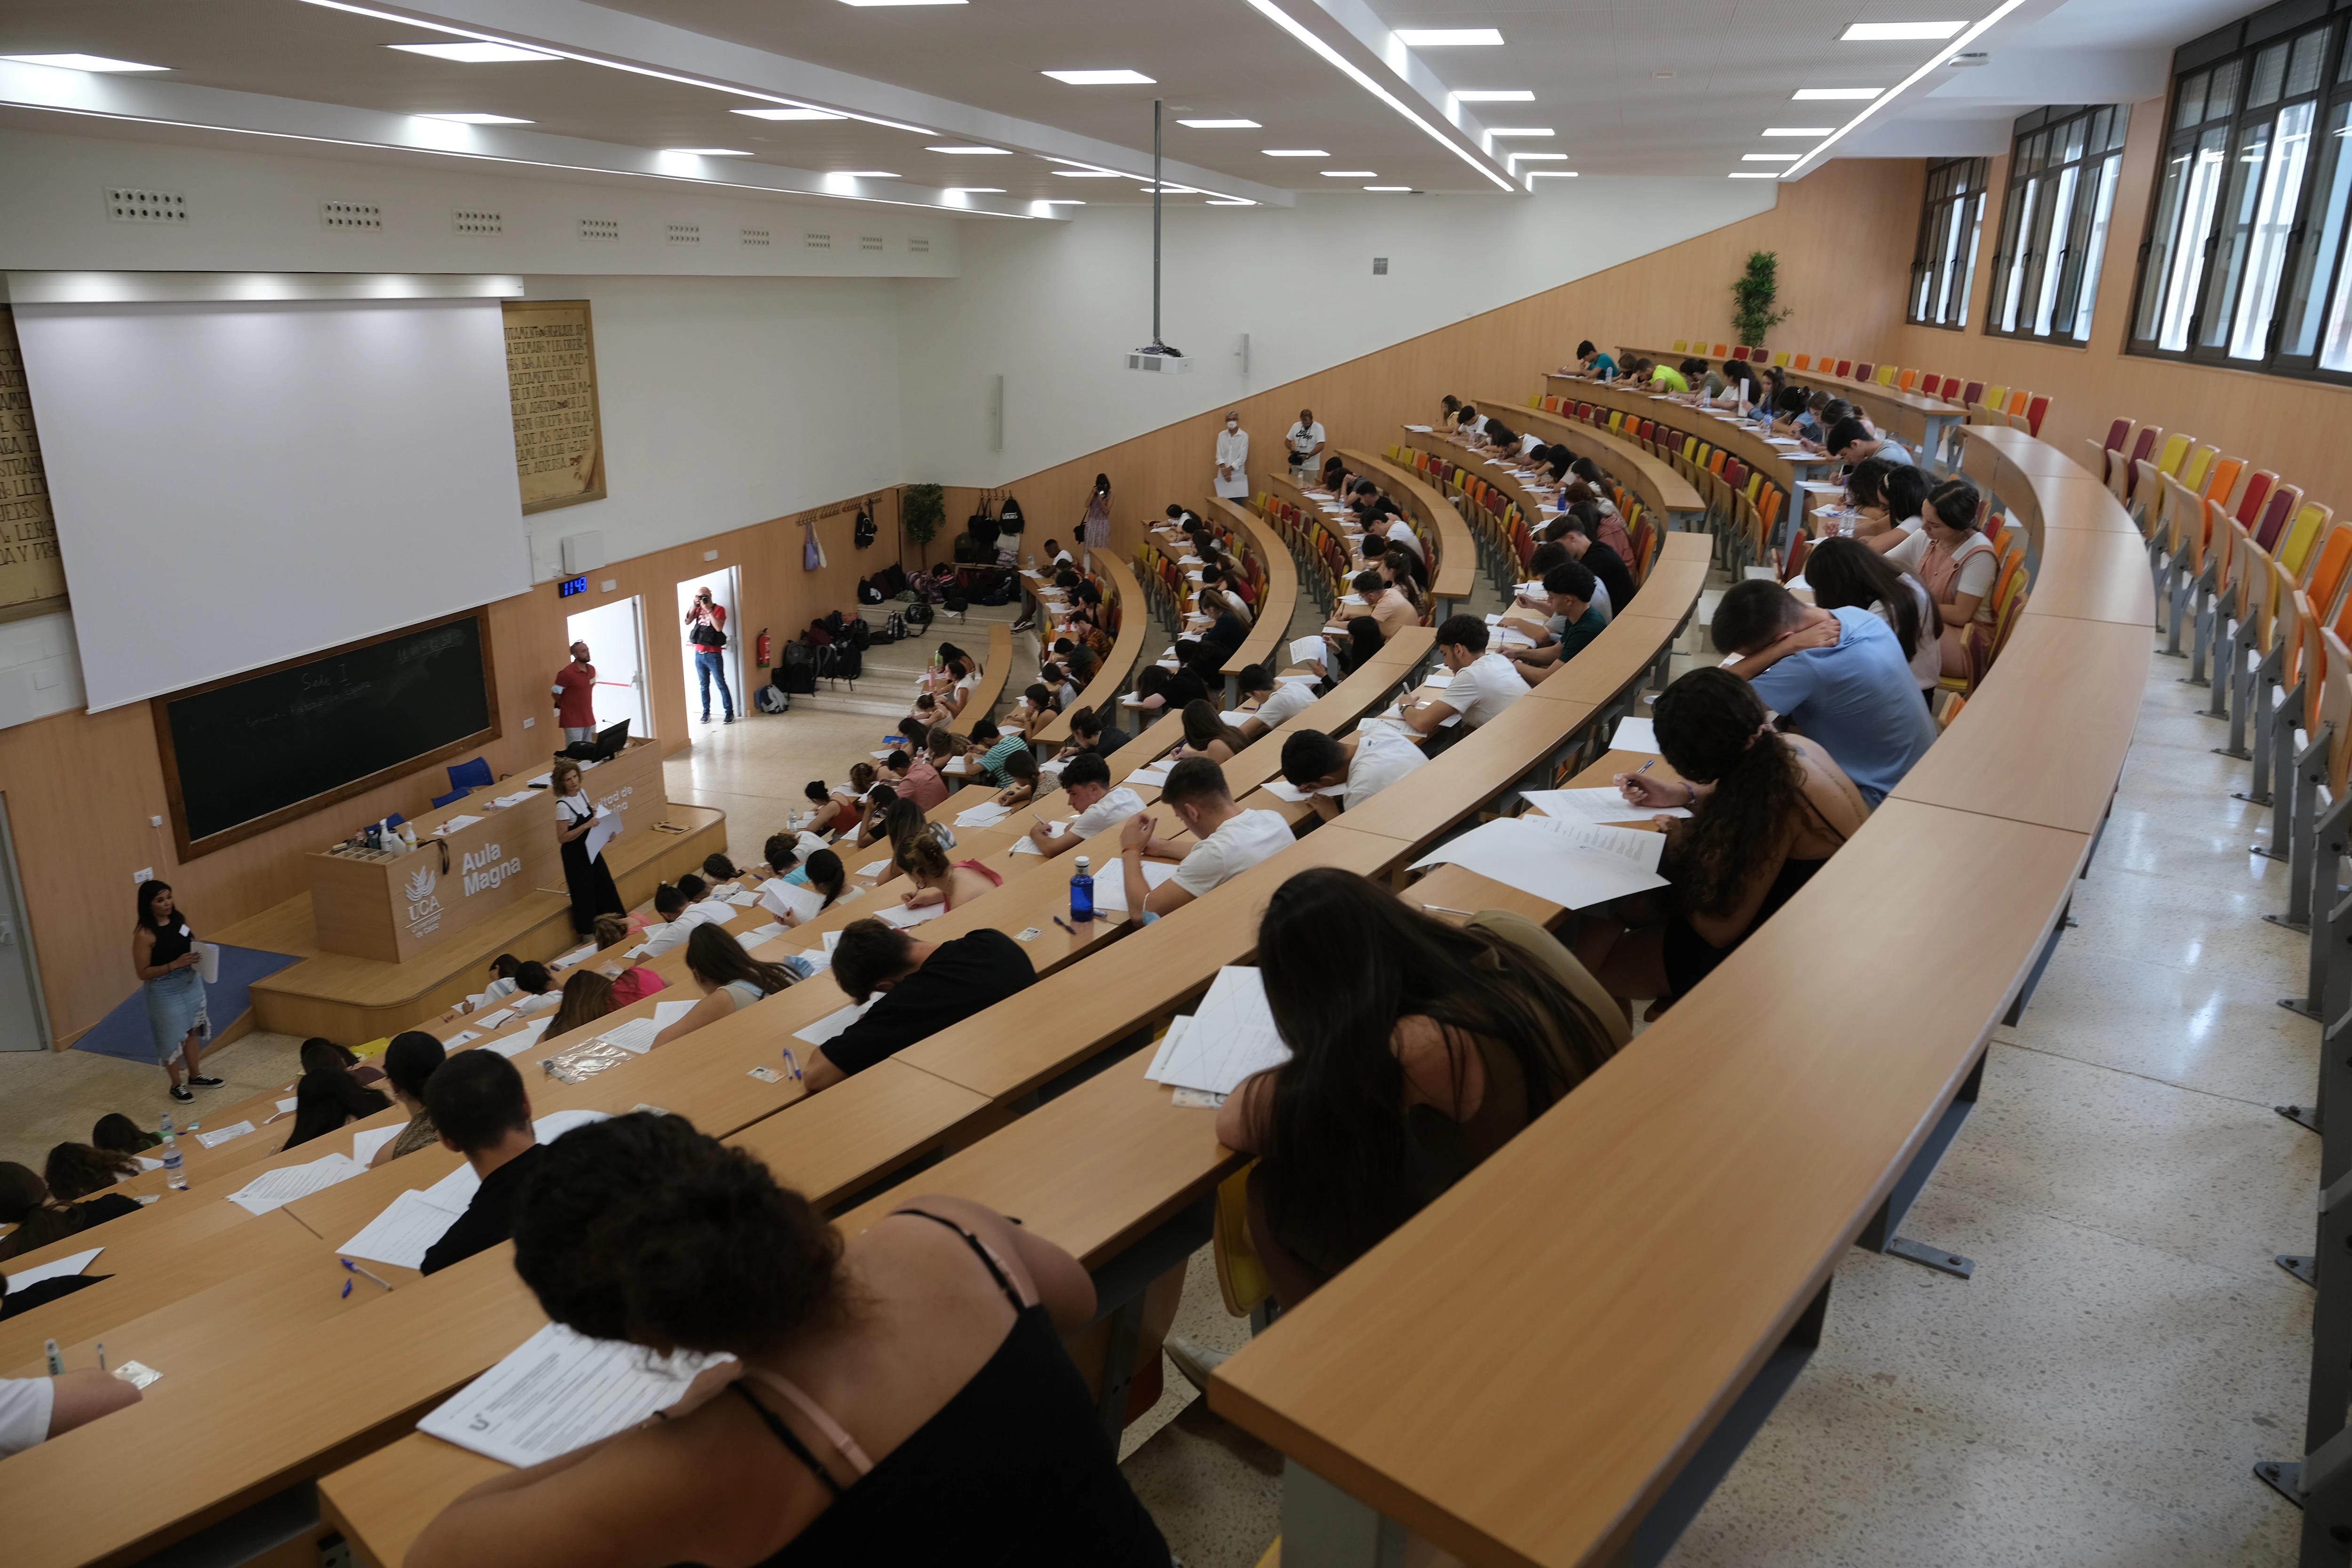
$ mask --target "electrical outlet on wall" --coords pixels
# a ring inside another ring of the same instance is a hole
[[[522,728],[527,730],[535,726],[535,717],[525,717],[522,722]]]
[[[151,826],[159,828],[163,826],[163,820],[160,815],[151,816]]]
[[[139,869],[133,873],[133,880],[135,884],[142,884],[154,879],[154,871],[152,867]]]

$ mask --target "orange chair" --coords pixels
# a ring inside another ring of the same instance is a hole
[[[1794,356],[1792,367],[1796,371],[1802,372],[1811,370],[1813,357],[1808,353],[1799,353]]]

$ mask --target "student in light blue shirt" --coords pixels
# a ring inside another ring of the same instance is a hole
[[[1777,583],[1760,580],[1739,583],[1727,592],[1711,625],[1711,636],[1717,651],[1741,656],[1727,668],[1749,681],[1760,700],[1792,729],[1822,745],[1874,808],[1937,739],[1937,725],[1926,708],[1899,643],[1885,622],[1866,609],[1827,610],[1803,605]]]

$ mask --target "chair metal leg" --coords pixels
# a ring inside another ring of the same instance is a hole
[[[2231,617],[2218,600],[2214,610],[2215,634],[2210,700],[2204,713],[2218,719],[2230,719],[2241,682],[2244,659],[2238,641],[2242,625]]]
[[[2207,656],[2210,650],[2215,626],[2221,612],[2215,584],[2219,561],[2209,562],[2206,571],[2187,592],[2187,612],[2192,620],[2192,647],[2189,684],[2202,683],[2207,678]]]
[[[2166,631],[2168,639],[2161,652],[2168,657],[2184,657],[2180,636],[2182,616],[2190,584],[2177,558],[2167,564],[2164,575],[2164,585],[2158,595],[2158,603],[2168,606]]]
[[[2315,886],[2311,869],[2316,855],[2318,795],[2327,781],[2327,752],[2331,743],[2332,723],[2323,723],[2305,750],[2295,755],[2293,778],[2294,800],[2289,816],[2289,904],[2284,917],[2264,916],[2265,920],[2301,931],[2309,931]],[[2326,890],[2329,903],[2334,901],[2333,885]]]
[[[2264,721],[2271,732],[2271,743],[2266,749],[2275,780],[2270,785],[2268,804],[2272,809],[2272,826],[2269,845],[2252,845],[2252,851],[2274,859],[2288,859],[2289,824],[2295,791],[2294,759],[2294,716],[2302,711],[2308,672],[2274,709],[2268,710]]]

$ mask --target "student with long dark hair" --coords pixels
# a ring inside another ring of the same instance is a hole
[[[107,1193],[86,1201],[69,1203],[52,1194],[43,1176],[18,1163],[0,1163],[0,1222],[16,1227],[0,1239],[0,1260],[20,1256],[116,1217],[137,1213],[141,1205],[127,1194]]]
[[[1888,552],[1888,560],[1917,575],[1936,604],[1942,650],[1942,673],[1948,677],[1969,674],[1973,658],[1980,658],[1990,650],[1995,610],[1991,596],[1998,573],[1999,551],[1980,530],[1984,504],[1975,485],[1964,478],[1952,478],[1937,485],[1927,498],[1919,534]]]
[[[177,907],[170,884],[152,879],[142,883],[138,890],[132,947],[133,970],[141,982],[157,1058],[168,1077],[170,1098],[184,1104],[194,1100],[193,1088],[216,1088],[225,1080],[201,1073],[201,1046],[210,1033],[204,983],[195,969],[199,962],[186,914]]]
[[[1111,484],[1107,475],[1098,473],[1087,499],[1078,530],[1082,545],[1080,565],[1084,571],[1091,573],[1091,556],[1094,551],[1108,547],[1112,504]]]
[[[1286,1308],[1360,1257],[1600,1068],[1628,1037],[1601,990],[1549,933],[1522,917],[1489,910],[1459,928],[1426,915],[1360,875],[1323,868],[1297,874],[1274,892],[1260,924],[1257,952],[1269,1005],[1292,1059],[1245,1081],[1218,1111],[1218,1137],[1229,1146],[1261,1156],[1250,1183],[1250,1234]]]
[[[408,1113],[409,1121],[398,1135],[374,1154],[371,1165],[382,1164],[437,1143],[437,1132],[424,1101],[428,1082],[447,1058],[442,1041],[421,1030],[408,1030],[394,1036],[382,1058],[389,1090],[395,1103]],[[551,1025],[548,1033],[561,1032]]]
[[[583,771],[577,760],[559,756],[551,768],[551,791],[555,798],[555,826],[575,933],[583,938],[593,931],[595,917],[602,912],[625,912],[610,869],[601,851],[592,853],[588,840],[596,826],[598,809],[584,790]]]
[[[1002,884],[1003,877],[976,858],[953,863],[935,838],[920,833],[908,840],[896,858],[895,869],[907,875],[915,887],[901,900],[908,909],[943,903],[950,910]]]
[[[135,1156],[67,1141],[51,1147],[45,1163],[44,1178],[55,1198],[70,1203],[101,1192],[123,1179],[139,1174],[142,1169]]]
[[[1894,567],[1883,555],[1859,538],[1832,537],[1818,543],[1807,558],[1803,573],[1816,605],[1824,609],[1849,607],[1871,610],[1890,626],[1923,693],[1931,696],[1940,685],[1941,665],[1939,632],[1926,587],[1916,578]],[[1916,470],[1897,467],[1895,474],[1913,474]]]
[[[392,1101],[381,1092],[361,1085],[347,1070],[339,1068],[305,1072],[297,1086],[295,1120],[283,1148],[289,1149],[336,1131],[353,1121],[362,1120],[390,1108]]]
[[[1185,704],[1181,713],[1183,741],[1173,755],[1178,758],[1199,755],[1223,764],[1248,744],[1237,730],[1225,722],[1218,705],[1205,700],[1198,700]]]
[[[657,1033],[651,1046],[663,1047],[781,991],[815,972],[806,960],[794,955],[777,964],[752,960],[733,935],[718,925],[699,925],[687,944],[687,966],[690,976],[703,994],[688,1014]]]
[[[145,1131],[121,1113],[114,1112],[101,1116],[94,1125],[90,1142],[97,1148],[135,1155],[161,1144],[161,1135]]]
[[[1821,744],[1772,729],[1763,703],[1747,681],[1721,668],[1703,668],[1680,677],[1654,703],[1654,724],[1662,754],[1679,780],[1627,773],[1616,781],[1631,804],[1640,809],[1689,808],[1691,819],[1669,822],[1662,868],[1672,887],[1584,911],[1575,950],[1585,965],[1621,1005],[1646,997],[1663,1005],[1685,994],[1755,929],[1788,901],[1867,818],[1869,809],[1861,792]]]
[[[1061,1248],[988,1209],[961,1200],[918,1196],[847,1238],[750,1154],[697,1131],[681,1118],[636,1113],[577,1129],[545,1148],[514,1209],[514,1266],[550,1318],[590,1337],[728,1356],[656,1420],[467,1491],[423,1531],[407,1559],[412,1568],[656,1568],[668,1563],[1085,1563],[1096,1568],[1169,1568],[1169,1548],[1120,1473],[1087,1389],[1059,1341],[1091,1321],[1096,1297],[1083,1267]]]
[[[542,1039],[552,1039],[602,1019],[621,1005],[616,1000],[614,982],[607,975],[584,968],[575,971],[564,983],[558,1009],[541,1035]]]

